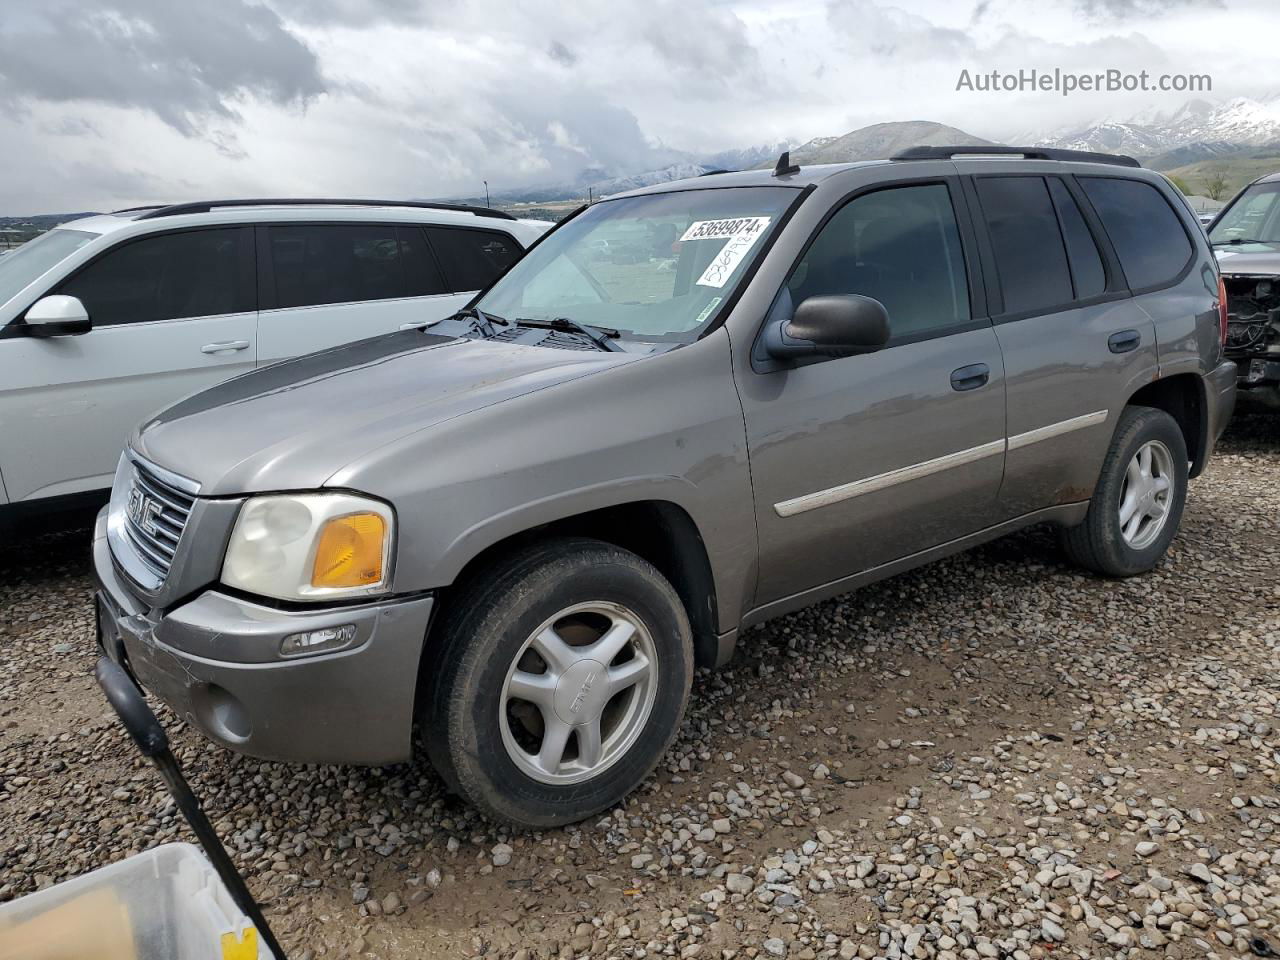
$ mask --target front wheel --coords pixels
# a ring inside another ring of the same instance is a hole
[[[579,821],[621,800],[652,771],[674,738],[688,698],[693,670],[691,632],[678,594],[654,567],[632,553],[598,541],[565,539],[537,546],[483,573],[455,598],[442,626],[442,642],[426,720],[426,741],[432,762],[457,791],[491,815],[521,827],[548,827]]]
[[[1069,559],[1086,568],[1107,576],[1128,577],[1149,571],[1162,559],[1176,534],[1185,503],[1188,475],[1188,458],[1182,430],[1168,413],[1154,408],[1128,407],[1121,414],[1084,522],[1063,532],[1062,540]]]

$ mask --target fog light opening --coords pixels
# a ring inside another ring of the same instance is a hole
[[[286,657],[321,653],[333,651],[346,647],[354,640],[356,629],[354,623],[339,626],[329,627],[287,635],[281,642],[280,654]]]
[[[230,742],[246,742],[252,733],[252,725],[244,705],[231,693],[217,684],[209,684],[206,690],[204,708],[198,712],[204,714],[205,725],[215,734]]]

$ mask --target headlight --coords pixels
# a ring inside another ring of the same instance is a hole
[[[389,588],[394,516],[388,505],[346,493],[255,496],[241,507],[223,562],[222,583],[257,594],[287,600],[312,600],[360,596],[385,592]]]

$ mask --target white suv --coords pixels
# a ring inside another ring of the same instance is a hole
[[[0,505],[34,503],[107,488],[129,431],[148,414],[191,392],[271,362],[450,316],[505,270],[551,224],[514,218],[500,211],[446,204],[339,200],[235,200],[125,210],[64,224],[0,259]],[[360,397],[334,396],[334,404],[359,404]]]

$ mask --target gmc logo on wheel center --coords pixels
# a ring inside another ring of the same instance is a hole
[[[136,486],[131,489],[126,507],[126,512],[129,518],[144,531],[154,537],[158,532],[157,520],[161,514],[163,507],[161,503],[149,497]]]
[[[596,678],[596,672],[593,671],[588,674],[569,708],[570,712],[575,714],[579,712]]]

